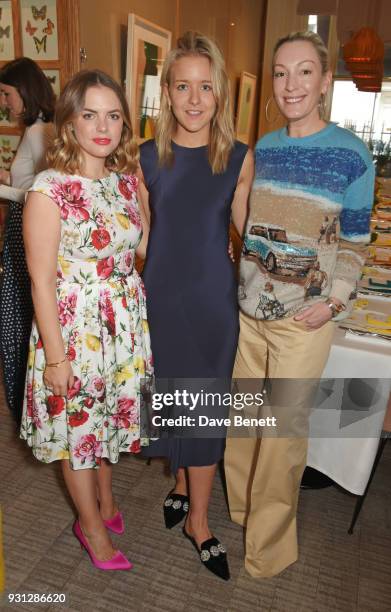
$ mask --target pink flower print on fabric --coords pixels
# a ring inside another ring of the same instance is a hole
[[[99,400],[103,398],[105,394],[105,382],[102,377],[94,376],[91,380],[86,389],[88,394],[94,398]]]
[[[119,190],[123,197],[127,200],[131,200],[133,196],[137,190],[138,182],[137,178],[133,175],[123,175],[118,182],[118,186]]]
[[[115,317],[114,312],[113,305],[110,297],[110,293],[107,289],[100,292],[100,308],[103,321],[108,331],[109,335],[114,336],[116,335]]]
[[[118,404],[117,413],[111,416],[112,421],[114,426],[120,428],[124,428],[126,429],[133,425],[138,423],[138,411],[135,405],[135,400],[133,399],[123,397],[118,400]]]
[[[26,390],[27,408],[27,414],[32,420],[34,427],[38,429],[42,428],[43,422],[47,421],[49,417],[46,408],[42,405],[37,404],[34,398],[32,385],[29,383]]]
[[[97,273],[100,278],[104,280],[108,278],[112,273],[114,269],[114,258],[115,257],[111,256],[110,257],[99,260],[98,259],[97,266]]]
[[[134,203],[135,202],[130,202],[126,204],[126,210],[130,220],[133,225],[139,230],[141,229],[141,219],[139,211],[137,207]]]
[[[132,271],[133,267],[133,256],[132,251],[128,250],[128,251],[124,252],[119,263],[118,268],[121,273],[125,275],[129,275]]]
[[[74,321],[77,301],[77,295],[74,291],[73,293],[71,293],[62,300],[58,300],[58,306],[59,320],[61,325],[64,326]]]
[[[75,397],[79,394],[81,387],[81,380],[77,377],[75,375],[74,380],[72,387],[68,389],[67,398],[69,400],[73,399]]]
[[[70,215],[80,220],[87,221],[90,217],[87,207],[88,209],[91,205],[89,200],[83,197],[84,195],[84,190],[80,181],[68,179],[60,183],[54,182],[52,188],[52,194],[60,209],[61,217],[62,219],[66,220]]]
[[[83,464],[87,461],[91,461],[95,458],[100,458],[102,454],[102,443],[95,438],[97,437],[93,434],[87,434],[80,437],[74,449],[74,457],[81,459],[81,463]]]

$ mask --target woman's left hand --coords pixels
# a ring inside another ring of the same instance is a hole
[[[321,302],[309,307],[302,311],[294,317],[294,321],[302,321],[306,326],[308,330],[313,330],[318,329],[323,326],[326,322],[330,321],[332,317],[332,313],[330,307],[325,303]]]

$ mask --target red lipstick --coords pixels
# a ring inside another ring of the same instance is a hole
[[[96,144],[101,145],[106,145],[110,144],[111,140],[112,139],[106,138],[94,138],[93,140]]]

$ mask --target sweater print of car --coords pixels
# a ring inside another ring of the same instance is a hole
[[[244,255],[252,255],[258,257],[268,271],[272,273],[305,276],[314,265],[317,259],[317,254],[314,249],[297,246],[289,243],[285,229],[275,225],[263,224],[261,225],[253,225],[245,237],[243,245],[243,251]]]

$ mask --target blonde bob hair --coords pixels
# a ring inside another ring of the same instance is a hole
[[[162,91],[160,112],[157,121],[155,138],[160,165],[170,165],[173,160],[173,154],[171,140],[176,128],[176,119],[171,109],[168,97],[164,92],[165,86],[169,87],[172,67],[175,62],[184,57],[195,56],[205,57],[210,61],[212,88],[216,103],[216,112],[211,122],[209,144],[209,161],[213,174],[223,173],[228,165],[229,156],[234,145],[234,132],[230,101],[228,78],[225,69],[224,59],[217,45],[209,38],[197,32],[187,31],[177,42],[177,46],[169,52],[163,66],[161,78]]]
[[[107,74],[99,70],[84,70],[74,75],[66,85],[57,102],[54,121],[56,130],[56,137],[52,147],[48,149],[47,158],[49,167],[68,174],[83,173],[83,159],[80,147],[72,129],[72,120],[84,108],[86,92],[89,88],[98,86],[107,87],[115,93],[120,103],[123,122],[121,138],[118,147],[106,158],[105,167],[111,171],[118,172],[132,173],[136,171],[139,154],[137,145],[133,138],[129,109],[125,96],[120,86]]]

